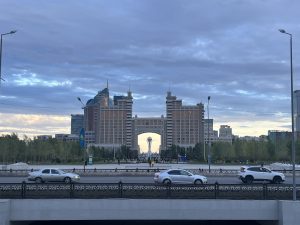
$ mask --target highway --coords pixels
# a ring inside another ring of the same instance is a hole
[[[116,183],[121,181],[124,183],[153,183],[153,177],[151,176],[81,176],[80,182],[83,183]],[[210,184],[215,184],[213,183],[217,182],[220,184],[242,184],[242,182],[236,177],[238,176],[207,176],[209,185]],[[8,177],[4,176],[6,177],[0,177],[0,183],[20,183],[24,181],[25,181],[29,183],[31,182],[27,181],[26,177]],[[285,184],[292,184],[292,177],[287,175],[286,179]],[[300,185],[300,179],[296,179],[296,183]],[[263,183],[261,182],[253,182],[256,183]]]

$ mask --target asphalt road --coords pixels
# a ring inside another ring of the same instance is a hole
[[[120,181],[124,183],[153,183],[153,177],[151,176],[93,176],[89,177],[85,176],[81,177],[80,183],[116,183]],[[213,183],[217,182],[220,184],[242,184],[242,182],[236,177],[238,176],[210,176],[212,177],[207,176],[209,185],[210,184],[215,184]],[[25,177],[0,177],[0,183],[20,183],[24,181],[28,182]],[[286,179],[285,184],[292,184],[292,177],[288,176]],[[300,185],[300,181],[299,177],[296,177],[296,183]],[[263,183],[261,182],[253,182],[256,183]]]

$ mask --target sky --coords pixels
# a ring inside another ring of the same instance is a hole
[[[0,135],[5,134],[16,133],[21,137],[25,135],[32,137],[38,135],[62,133],[70,133],[70,115],[83,113],[82,106],[77,99],[78,96],[85,102],[93,97],[109,83],[110,95],[125,95],[129,89],[133,94],[133,115],[140,117],[159,117],[166,114],[165,101],[167,90],[182,100],[184,105],[192,105],[202,102],[207,110],[207,97],[211,96],[209,104],[209,116],[214,119],[214,129],[218,130],[220,125],[225,124],[231,126],[235,135],[244,136],[252,136],[267,135],[268,130],[291,130],[291,92],[289,36],[278,31],[281,28],[293,34],[294,91],[300,89],[299,71],[300,1],[294,0],[163,0],[23,0],[0,0],[0,34],[16,30],[15,34],[3,36],[2,55],[2,79],[0,89]]]

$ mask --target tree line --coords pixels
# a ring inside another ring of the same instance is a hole
[[[210,149],[210,153],[212,162],[217,163],[249,163],[262,164],[268,162],[291,162],[291,140],[283,140],[277,144],[273,143],[269,140],[255,141],[234,140],[233,143],[219,142],[212,143]],[[161,159],[168,161],[181,160],[183,155],[189,161],[203,162],[207,162],[208,158],[209,152],[207,144],[200,143],[192,147],[186,148],[178,146],[173,145],[171,148],[161,152]],[[299,164],[300,160],[300,141],[296,141],[295,147],[296,153],[296,160]]]
[[[16,133],[8,135],[2,135],[0,138],[0,159],[2,164],[6,164],[18,162],[23,162],[35,164],[44,163],[57,164],[62,163],[66,164],[79,163],[83,163],[86,158],[84,151],[80,146],[78,142],[66,142],[51,138],[47,140],[40,140],[36,138],[31,139],[25,136],[21,140]],[[217,142],[213,143],[210,150],[213,163],[249,163],[280,162],[291,162],[291,140],[285,140],[275,144],[270,141],[248,141],[234,140],[233,143]],[[182,159],[182,156],[190,162],[206,162],[208,158],[208,146],[200,143],[193,147],[185,148],[174,145],[170,148],[161,152],[161,159],[165,161],[177,161]],[[93,162],[106,162],[114,160],[138,160],[138,153],[125,146],[113,150],[100,147],[90,147],[87,153],[93,155]],[[296,140],[296,161],[300,162],[300,142]]]

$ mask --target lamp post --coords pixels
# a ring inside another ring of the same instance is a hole
[[[296,188],[295,171],[295,142],[294,123],[294,109],[293,86],[293,67],[292,48],[292,34],[291,34],[287,32],[283,29],[280,29],[278,30],[282,33],[290,36],[290,65],[291,83],[291,110],[292,128],[292,161],[293,179],[293,201],[296,201]]]
[[[84,167],[84,171],[85,173],[85,168],[87,160],[86,157],[86,151],[85,146],[86,146],[85,142],[84,138],[85,140],[85,131],[83,127],[80,132],[80,136],[79,134],[80,138],[79,136],[80,145],[84,145],[80,147],[84,148],[83,149],[83,153]],[[84,109],[84,105],[85,106],[80,97],[77,97],[77,99],[82,105],[83,106],[82,109]]]
[[[209,126],[210,122],[209,121],[209,106],[210,96],[208,96],[207,113],[208,111],[208,124],[207,122],[208,129],[207,127],[208,131],[208,158],[209,172],[210,174],[211,159],[211,151],[210,146],[211,148],[210,137]]]
[[[2,63],[2,38],[3,36],[16,33],[16,30],[14,30],[10,31],[11,32],[1,34],[0,47],[0,83],[1,85],[1,80],[5,81],[4,80],[4,78],[3,80],[1,71]]]

